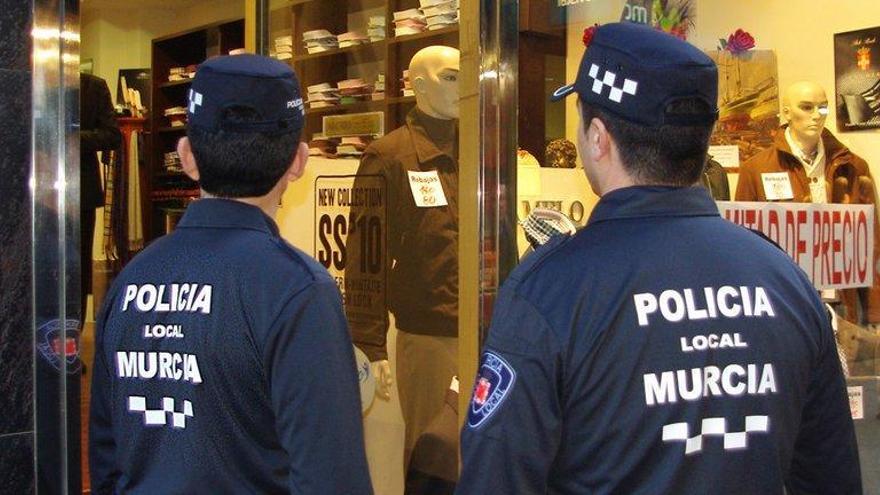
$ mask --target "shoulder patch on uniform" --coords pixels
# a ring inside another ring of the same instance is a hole
[[[471,401],[468,412],[468,427],[473,428],[478,428],[498,410],[512,389],[516,378],[516,373],[512,366],[497,354],[491,351],[485,351],[483,356],[480,368],[477,375]]]

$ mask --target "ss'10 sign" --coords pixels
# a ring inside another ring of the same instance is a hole
[[[318,176],[315,181],[315,257],[329,272],[336,282],[342,294],[348,319],[382,319],[386,318],[387,266],[387,190],[384,177],[377,175],[345,175],[341,176]]]

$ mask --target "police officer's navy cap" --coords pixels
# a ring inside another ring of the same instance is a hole
[[[666,125],[681,126],[713,123],[717,118],[718,73],[716,64],[703,52],[687,42],[646,26],[633,23],[613,23],[597,27],[581,62],[576,81],[555,91],[551,98],[555,102],[575,92],[585,104],[595,106],[623,119],[651,127]],[[706,103],[708,111],[701,114],[674,114],[667,111],[668,104],[684,98],[701,100]]]
[[[299,133],[303,126],[304,108],[298,79],[290,67],[274,59],[257,55],[243,54],[217,57],[208,60],[199,66],[188,95],[188,125],[210,131],[224,130],[234,132],[258,132],[274,134]],[[259,117],[256,121],[243,123],[227,121],[224,117],[230,107],[246,107],[255,111]]]

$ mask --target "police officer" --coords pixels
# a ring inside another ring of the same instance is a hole
[[[859,463],[843,378],[828,317],[810,281],[783,252],[751,232],[723,220],[706,190],[695,185],[704,167],[709,137],[717,116],[717,68],[705,54],[680,39],[634,24],[608,24],[596,29],[574,84],[556,90],[556,100],[576,92],[582,119],[578,134],[579,151],[591,186],[601,197],[586,227],[574,236],[552,242],[526,259],[506,281],[495,310],[462,436],[463,470],[457,493],[652,494],[747,494],[788,493],[861,494]]]
[[[201,65],[189,91],[188,130],[177,146],[185,172],[200,184],[203,198],[190,205],[174,232],[152,244],[126,267],[112,286],[98,324],[90,419],[90,467],[93,493],[184,493],[191,494],[250,493],[365,494],[372,493],[365,455],[358,387],[352,347],[336,284],[319,264],[283,240],[272,217],[287,184],[302,175],[308,149],[299,141],[304,115],[298,80],[288,66],[260,55],[216,57]]]

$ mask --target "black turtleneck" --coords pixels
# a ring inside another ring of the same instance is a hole
[[[439,119],[428,115],[420,109],[416,108],[415,113],[417,119],[424,129],[426,135],[437,147],[442,152],[454,158],[457,163],[459,157],[458,140],[458,119]]]

